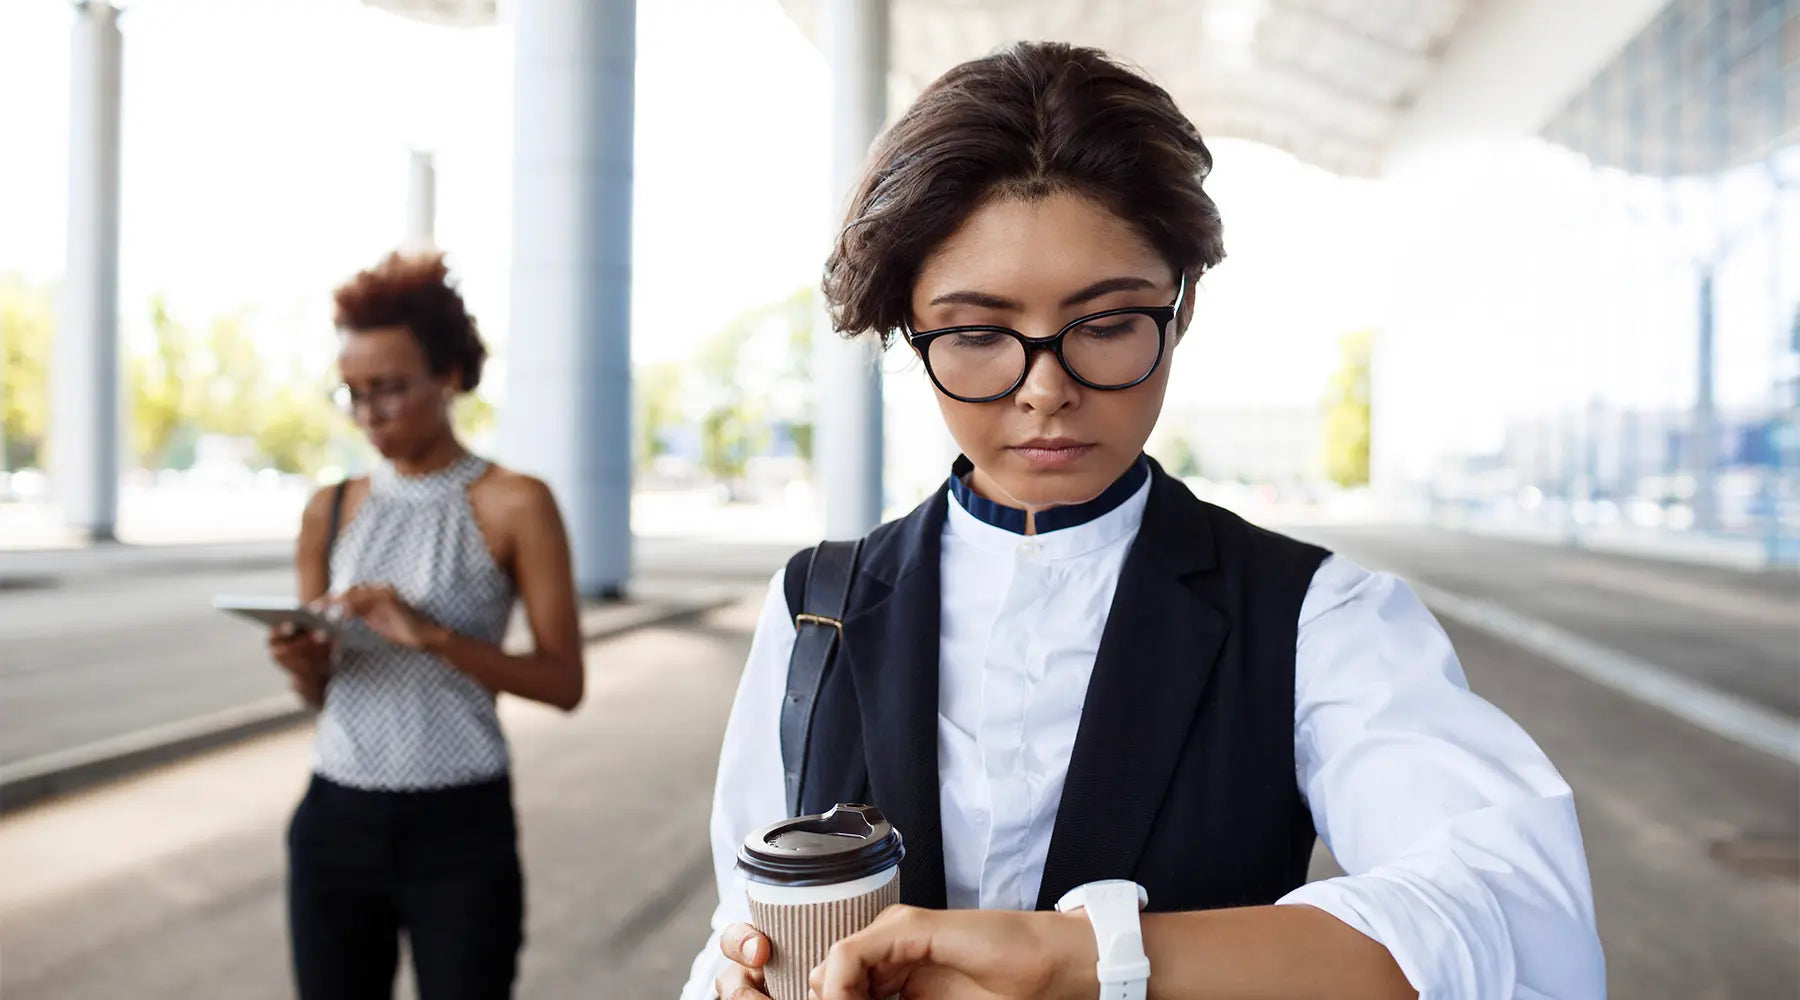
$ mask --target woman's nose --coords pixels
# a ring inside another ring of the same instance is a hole
[[[1074,403],[1081,388],[1064,368],[1052,350],[1042,349],[1034,352],[1028,366],[1025,380],[1015,394],[1015,400],[1019,405],[1035,412],[1054,413]]]

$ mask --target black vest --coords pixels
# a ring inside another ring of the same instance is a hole
[[[1153,464],[1150,495],[1139,533],[1126,556],[1090,679],[1036,906],[1047,910],[1073,886],[1104,878],[1130,878],[1147,887],[1151,910],[1179,911],[1271,903],[1305,881],[1315,833],[1307,805],[1297,787],[1293,747],[1295,646],[1299,609],[1326,551],[1258,528],[1224,510],[1203,502]],[[808,752],[803,812],[820,812],[838,802],[869,802],[881,808],[906,838],[901,899],[912,906],[946,906],[937,749],[941,541],[949,500],[942,489],[905,518],[881,526],[868,536],[844,621],[842,646],[820,689]],[[807,563],[804,551],[788,564],[790,607]]]

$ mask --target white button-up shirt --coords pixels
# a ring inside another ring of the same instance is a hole
[[[1348,875],[1299,887],[1278,902],[1317,906],[1387,947],[1422,999],[1603,998],[1606,986],[1586,862],[1570,789],[1523,729],[1471,691],[1443,629],[1403,582],[1333,555],[1318,568],[1299,613],[1295,682],[1295,775],[1323,840]],[[1027,537],[979,520],[952,497],[943,537],[938,754],[947,901],[950,906],[1026,910],[1035,906],[1088,683],[1123,562],[1150,494],[1148,482],[1121,505],[1091,521]],[[696,960],[682,1000],[708,998],[721,967],[717,932],[750,917],[735,853],[751,830],[787,817],[778,724],[795,633],[779,572],[772,582],[725,734],[710,826],[719,895],[712,937]]]

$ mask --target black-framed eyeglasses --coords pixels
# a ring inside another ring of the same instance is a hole
[[[1175,300],[1170,305],[1113,309],[1076,318],[1051,337],[1033,338],[1007,327],[991,325],[956,326],[915,333],[908,322],[904,331],[908,341],[920,355],[929,375],[939,390],[958,401],[973,403],[993,402],[1013,394],[1027,379],[1034,352],[1049,349],[1070,377],[1088,388],[1104,391],[1125,390],[1142,383],[1153,374],[1166,350],[1167,332],[1184,302],[1187,275],[1180,275]]]

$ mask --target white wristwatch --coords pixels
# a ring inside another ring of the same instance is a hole
[[[1105,880],[1087,883],[1071,890],[1056,903],[1057,912],[1065,913],[1084,908],[1096,936],[1099,958],[1097,966],[1101,1000],[1145,1000],[1150,966],[1143,945],[1139,913],[1147,904],[1147,892],[1142,886],[1127,880]]]

